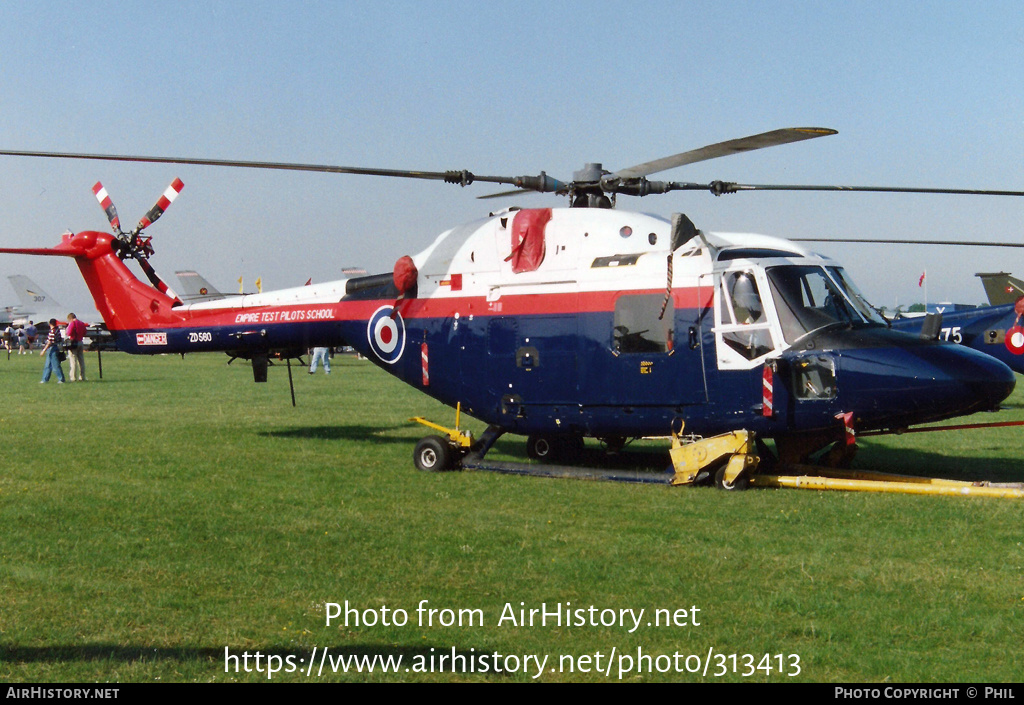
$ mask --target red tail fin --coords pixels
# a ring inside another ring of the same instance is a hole
[[[0,248],[0,253],[74,257],[93,297],[96,307],[110,330],[137,330],[167,325],[182,321],[184,317],[172,308],[177,300],[138,280],[118,257],[111,243],[116,239],[111,234],[90,231],[76,234],[66,234],[60,244],[53,248]]]

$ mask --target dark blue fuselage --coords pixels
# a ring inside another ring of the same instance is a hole
[[[403,319],[405,352],[391,364],[381,361],[368,341],[365,323],[345,324],[345,341],[409,384],[488,423],[518,434],[565,434],[604,437],[666,436],[682,420],[688,433],[711,435],[742,427],[767,437],[841,429],[837,414],[853,411],[857,429],[898,428],[997,407],[1015,386],[1014,374],[999,361],[960,346],[932,341],[874,325],[821,332],[770,361],[774,390],[771,416],[764,415],[763,363],[744,370],[718,369],[712,320],[705,309],[676,309],[670,343],[665,350],[625,352],[617,344],[611,312],[570,314]]]

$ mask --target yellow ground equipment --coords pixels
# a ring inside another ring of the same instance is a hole
[[[428,436],[420,440],[417,444],[414,451],[414,463],[419,470],[428,471],[438,471],[452,469],[457,465],[457,461],[467,452],[472,445],[474,440],[471,432],[460,430],[461,404],[456,407],[455,429],[450,429],[427,420],[422,417],[412,417],[411,420],[446,434],[447,438],[439,436]]]
[[[483,461],[481,450],[467,456],[475,440],[470,432],[459,429],[461,408],[457,405],[455,428],[448,428],[419,417],[409,419],[445,434],[426,436],[415,446],[414,461],[418,469],[428,471],[450,470],[461,465],[467,469],[536,476],[678,485],[703,484],[713,477],[716,487],[727,490],[742,490],[749,486],[821,490],[888,492],[957,496],[1024,498],[1024,485],[1016,483],[971,482],[783,463],[779,468],[788,474],[757,474],[760,458],[756,451],[754,433],[743,430],[708,438],[684,437],[682,426],[672,433],[670,453],[672,465],[669,473],[573,467],[569,466]]]
[[[736,431],[705,439],[683,439],[681,427],[679,433],[673,433],[670,455],[675,473],[671,485],[691,484],[709,476],[714,471],[715,484],[720,488],[729,490],[745,488],[758,465],[759,458],[754,451],[754,438],[752,433],[744,430]]]
[[[970,496],[1012,498],[1024,498],[1024,490],[1019,483],[1005,483],[973,482],[860,471],[848,471],[810,466],[789,466],[785,468],[797,474],[788,475],[756,475],[751,478],[750,485],[758,487],[780,487],[819,490],[859,491],[956,496]]]

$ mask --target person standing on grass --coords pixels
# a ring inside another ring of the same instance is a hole
[[[50,319],[49,324],[49,332],[47,336],[46,343],[39,356],[45,357],[46,361],[44,367],[41,383],[45,384],[49,380],[52,373],[56,372],[58,384],[64,383],[65,377],[60,362],[59,353],[59,349],[61,341],[61,334],[58,327],[56,319]]]
[[[68,341],[68,348],[70,371],[70,381],[85,381],[84,374],[84,338],[87,332],[85,324],[77,318],[74,313],[69,313],[66,334]]]
[[[325,347],[315,347],[313,349],[312,358],[309,370],[309,374],[311,375],[315,373],[318,367],[318,363],[322,362],[326,374],[330,374],[331,370],[329,358],[329,348]]]

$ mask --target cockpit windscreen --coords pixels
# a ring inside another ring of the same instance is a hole
[[[819,266],[779,266],[766,269],[785,339],[791,345],[810,334],[827,327],[842,325],[884,324],[884,320],[867,302],[855,287],[842,269],[837,267],[824,268]]]

